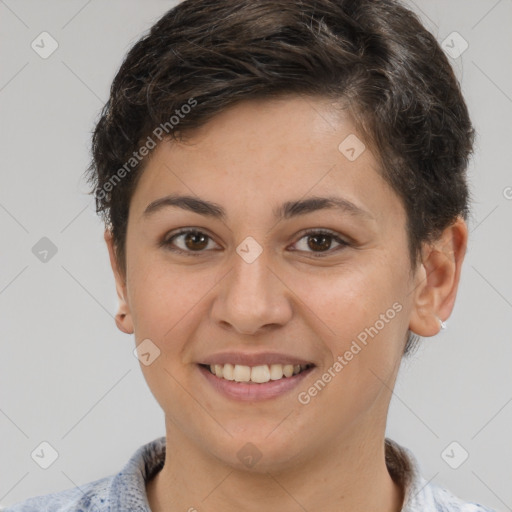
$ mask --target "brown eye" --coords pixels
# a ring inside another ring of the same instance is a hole
[[[198,232],[190,232],[185,235],[184,242],[187,248],[193,250],[200,250],[205,248],[208,244],[208,236],[202,233]]]
[[[342,239],[334,233],[328,231],[316,230],[311,230],[303,235],[296,244],[297,250],[312,254],[313,257],[320,257],[327,256],[344,248],[351,245],[351,244]],[[333,240],[338,246],[331,250]]]
[[[188,229],[179,232],[169,237],[163,241],[161,245],[174,252],[192,255],[199,255],[204,252],[210,242],[214,243],[208,235],[198,230]]]
[[[308,247],[314,251],[319,249],[321,251],[327,250],[330,248],[332,241],[332,236],[328,235],[309,235],[308,238]]]

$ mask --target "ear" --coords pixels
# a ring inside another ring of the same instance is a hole
[[[422,253],[422,262],[417,271],[412,292],[414,296],[409,326],[410,330],[419,335],[425,337],[433,336],[439,332],[440,328],[438,318],[444,321],[449,317],[454,306],[463,262],[467,247],[468,231],[466,223],[462,217],[458,217],[456,221],[444,231],[438,240],[424,247]]]
[[[133,325],[133,321],[127,299],[127,291],[125,278],[120,271],[118,266],[112,234],[110,230],[106,229],[104,233],[104,238],[108,249],[111,266],[114,274],[116,285],[116,289],[119,300],[119,308],[115,318],[116,326],[123,332],[127,334],[133,334],[134,330]]]

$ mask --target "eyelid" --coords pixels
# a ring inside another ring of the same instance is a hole
[[[331,248],[326,251],[315,252],[313,251],[306,251],[306,253],[316,258],[326,257],[331,255],[346,247],[352,246],[354,242],[345,239],[338,233],[329,229],[321,228],[311,228],[301,232],[297,236],[297,241],[293,245],[297,243],[304,238],[308,236],[320,235],[326,235],[331,237],[339,246],[333,249]],[[304,252],[302,251],[296,251],[299,252]]]
[[[167,233],[159,244],[159,246],[176,253],[189,255],[194,256],[199,256],[206,252],[205,250],[199,251],[185,251],[179,248],[173,247],[171,241],[179,236],[184,235],[191,233],[197,233],[205,235],[210,239],[208,240],[217,243],[214,239],[205,228],[189,227],[185,228],[181,228],[177,230],[170,233]]]
[[[337,232],[324,228],[310,228],[301,232],[296,235],[296,241],[291,245],[294,245],[307,236],[320,235],[326,235],[330,237],[340,245],[336,248],[318,252],[310,251],[304,251],[316,258],[321,257],[325,257],[337,252],[342,248],[351,246],[355,243],[347,236],[348,240],[344,239]],[[194,256],[199,256],[206,252],[205,250],[197,251],[186,251],[172,246],[171,241],[179,236],[191,233],[197,233],[205,235],[212,241],[216,243],[214,239],[205,228],[188,227],[182,228],[165,236],[159,245],[176,253]],[[298,250],[291,250],[298,252],[305,252]]]

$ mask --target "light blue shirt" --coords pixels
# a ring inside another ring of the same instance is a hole
[[[146,484],[163,466],[165,459],[165,437],[161,437],[139,448],[120,472],[115,475],[108,476],[81,486],[50,494],[30,498],[22,502],[0,509],[5,512],[151,512],[146,493]],[[401,512],[497,512],[478,504],[462,501],[448,491],[432,483],[427,482],[420,474],[416,459],[409,450],[386,438],[386,463],[389,471],[393,478],[402,485],[405,490],[404,504]]]

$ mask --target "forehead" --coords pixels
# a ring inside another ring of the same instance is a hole
[[[384,213],[396,216],[403,214],[397,196],[380,175],[377,160],[363,141],[350,119],[325,99],[297,97],[289,97],[276,100],[254,100],[241,102],[217,115],[201,126],[185,136],[182,142],[166,141],[159,144],[153,151],[139,182],[132,201],[132,207],[142,213],[150,202],[171,193],[194,195],[223,204],[229,216],[230,207],[240,206],[247,210],[248,205],[280,205],[286,200],[294,200],[300,197],[331,195],[335,192],[378,217]]]

